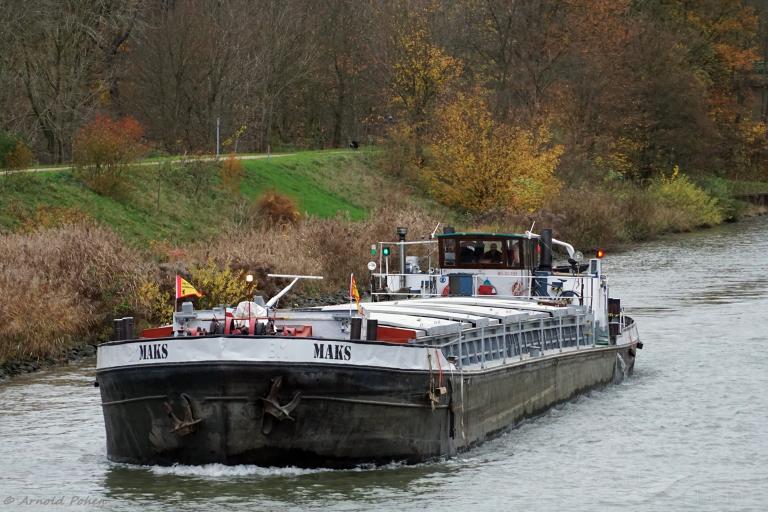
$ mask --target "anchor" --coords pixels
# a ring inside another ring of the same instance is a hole
[[[196,419],[192,411],[191,400],[187,394],[183,393],[180,396],[183,402],[184,416],[183,420],[180,420],[173,411],[173,408],[169,402],[164,402],[164,408],[171,422],[171,431],[180,436],[185,436],[196,431],[197,429],[197,425],[201,423],[203,419]]]
[[[284,405],[280,405],[278,396],[282,383],[282,376],[278,376],[271,379],[271,388],[267,396],[258,398],[263,402],[264,410],[264,414],[262,417],[262,431],[264,435],[268,435],[272,431],[274,419],[281,421],[285,420],[296,421],[290,414],[297,406],[301,397],[301,392],[296,392],[290,401]]]

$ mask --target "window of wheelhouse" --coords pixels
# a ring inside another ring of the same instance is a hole
[[[507,268],[521,269],[525,268],[525,263],[526,259],[523,239],[509,239],[506,241],[507,253]]]
[[[457,240],[453,239],[440,239],[440,256],[441,266],[446,267],[456,267],[456,252]]]
[[[520,241],[524,246],[524,252],[525,256],[526,267],[530,269],[534,269],[538,267],[540,260],[540,253],[539,240],[534,238],[530,239],[520,240]]]
[[[440,248],[441,266],[449,268],[505,268],[507,260],[507,250],[506,239],[490,239],[478,237],[461,237],[459,238],[444,238],[440,240]]]

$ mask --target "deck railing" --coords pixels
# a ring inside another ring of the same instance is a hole
[[[595,345],[596,339],[590,315],[584,313],[557,317],[539,318],[492,326],[464,330],[456,337],[439,345],[446,357],[455,359],[463,367],[479,364],[481,368],[491,365],[502,364],[510,360],[536,356],[548,351],[568,349],[579,349]]]
[[[592,283],[598,278],[593,275],[566,275],[546,276],[509,276],[477,274],[472,276],[472,297],[490,297],[516,299],[560,299],[564,302],[575,304],[591,305]],[[404,280],[418,278],[420,287],[397,290],[377,291],[372,292],[372,296],[379,300],[392,300],[419,297],[423,298],[440,297],[438,282],[440,278],[449,278],[451,274],[374,274],[374,277],[384,277],[395,278]],[[536,279],[549,280],[546,286],[548,296],[537,295],[532,292]],[[478,293],[486,277],[496,287],[496,294],[488,294]],[[562,281],[561,288],[553,287],[552,282]],[[451,296],[459,295],[452,292]]]

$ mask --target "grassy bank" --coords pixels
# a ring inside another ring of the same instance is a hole
[[[409,239],[426,237],[440,220],[468,230],[523,231],[535,220],[537,228],[553,226],[558,237],[572,242],[586,253],[597,246],[610,248],[666,233],[717,224],[744,211],[733,195],[768,190],[768,183],[741,184],[716,180],[694,183],[682,178],[668,178],[647,187],[618,183],[598,187],[565,188],[544,210],[526,215],[466,217],[438,206],[377,169],[375,152],[314,151],[276,158],[243,160],[244,174],[237,194],[223,185],[218,165],[203,161],[170,164],[161,160],[131,169],[118,193],[108,197],[94,193],[67,170],[12,175],[0,177],[0,293],[4,297],[0,315],[0,362],[58,357],[85,343],[106,339],[113,317],[133,315],[141,326],[170,320],[174,274],[182,273],[207,294],[199,306],[236,302],[257,291],[270,296],[279,284],[264,277],[269,272],[324,275],[325,281],[305,284],[298,293],[317,296],[346,289],[349,274],[365,275],[370,243],[393,238],[394,226],[409,226]],[[254,205],[260,194],[273,190],[293,198],[304,217],[298,223],[276,226],[259,221]],[[248,286],[242,277],[247,271],[257,274],[255,286]]]
[[[233,196],[222,188],[217,166],[210,162],[200,162],[186,166],[159,162],[155,165],[138,165],[126,174],[120,193],[112,197],[97,194],[82,184],[69,170],[8,175],[0,178],[0,228],[4,231],[30,231],[40,227],[51,227],[75,219],[93,219],[112,228],[130,243],[145,244],[154,240],[165,240],[175,243],[211,238],[233,222],[244,222],[248,205],[266,190],[272,189],[292,197],[302,212],[309,216],[328,218],[340,213],[361,221],[379,200],[378,193],[384,186],[384,182],[368,162],[371,156],[362,152],[340,151],[327,152],[317,151],[275,158],[241,161],[246,173],[240,187],[241,195]]]

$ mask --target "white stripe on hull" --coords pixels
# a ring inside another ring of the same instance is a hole
[[[123,343],[105,344],[98,347],[97,370],[143,365],[160,365],[177,363],[218,362],[252,362],[326,364],[390,368],[405,370],[455,369],[446,359],[440,350],[433,347],[388,344],[379,342],[363,343],[328,339],[269,337],[255,338],[223,337],[191,337],[139,340]]]

